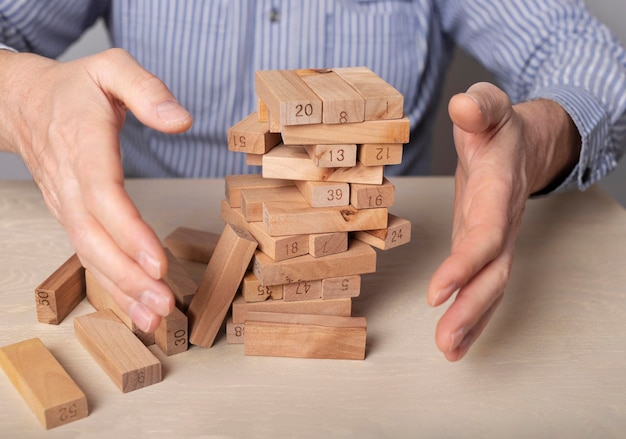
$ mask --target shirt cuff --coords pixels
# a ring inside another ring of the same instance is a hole
[[[13,48],[4,44],[0,43],[0,50],[6,50],[14,52],[16,52],[18,51]]]

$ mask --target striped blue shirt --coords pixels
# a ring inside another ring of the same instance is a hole
[[[626,144],[626,53],[609,32],[592,17],[578,0],[197,0],[0,0],[0,43],[19,51],[31,51],[55,58],[101,16],[105,18],[113,45],[128,50],[144,67],[161,78],[194,117],[194,126],[186,133],[174,135],[163,134],[142,126],[130,113],[121,135],[124,167],[127,176],[169,177],[211,177],[250,172],[243,155],[226,150],[227,128],[255,110],[254,77],[255,70],[366,65],[396,87],[405,97],[405,113],[411,121],[411,142],[405,148],[403,164],[387,168],[388,175],[428,173],[435,111],[454,46],[460,45],[492,71],[513,102],[548,97],[562,105],[571,116],[580,131],[583,142],[579,165],[560,187],[588,187],[613,169]]]

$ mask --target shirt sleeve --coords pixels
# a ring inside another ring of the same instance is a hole
[[[578,163],[571,173],[554,191],[561,191],[574,187],[585,189],[597,182],[614,169],[625,148],[626,138],[626,52],[609,30],[592,16],[581,0],[513,0],[504,2],[491,0],[448,0],[440,3],[439,13],[444,28],[457,43],[492,71],[513,102],[544,98],[558,102],[571,117],[578,129],[582,140],[582,148]]]
[[[109,1],[97,0],[0,0],[0,48],[11,49],[21,52],[31,52],[50,57],[57,57],[88,28],[95,23],[98,18],[104,16],[109,8]]]

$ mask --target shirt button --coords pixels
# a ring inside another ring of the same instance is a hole
[[[269,16],[269,18],[270,22],[275,23],[280,21],[280,12],[278,8],[273,7],[270,11]]]

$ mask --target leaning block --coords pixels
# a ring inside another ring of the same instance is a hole
[[[345,317],[298,314],[264,313],[250,312],[247,317],[245,324],[246,334],[244,341],[244,354],[249,355],[306,358],[331,359],[344,359],[361,360],[365,358],[366,336],[366,321],[364,317]]]
[[[42,323],[53,324],[57,325],[70,313],[85,296],[85,286],[84,269],[75,253],[35,289],[36,309],[38,321]]]
[[[214,253],[204,273],[197,291],[188,309],[190,333],[189,341],[193,344],[208,347],[212,346],[219,331],[238,288],[257,247],[257,243],[249,233],[241,228],[227,224],[223,231]]]
[[[383,229],[375,230],[359,231],[354,233],[353,237],[357,239],[382,250],[387,250],[410,242],[411,232],[411,225],[410,221],[389,214],[388,227]]]
[[[171,356],[188,350],[188,318],[182,311],[175,307],[171,313],[167,316],[163,317],[159,326],[155,332],[155,342],[166,356]]]
[[[264,154],[281,142],[281,137],[279,133],[271,133],[267,122],[259,122],[256,112],[249,115],[228,129],[228,148],[230,151],[255,154]]]
[[[210,259],[212,254],[219,239],[219,234],[211,232],[194,229],[186,227],[178,227],[164,239],[165,246],[170,249],[173,255],[179,258],[206,264]]]
[[[125,393],[139,389],[160,382],[162,378],[161,371],[161,363],[134,335],[111,310],[107,309],[78,317],[74,321],[74,328],[77,339],[109,376],[121,391]]]
[[[44,345],[39,338],[33,338],[0,348],[0,366],[37,418],[44,428],[48,429],[69,423],[84,418],[88,415],[88,406],[86,396],[56,359]],[[7,398],[8,394],[2,397]]]
[[[175,298],[176,306],[183,311],[186,311],[197,289],[197,285],[187,270],[174,254],[167,248],[165,250],[168,261],[168,270],[163,279],[170,288],[173,293]]]

